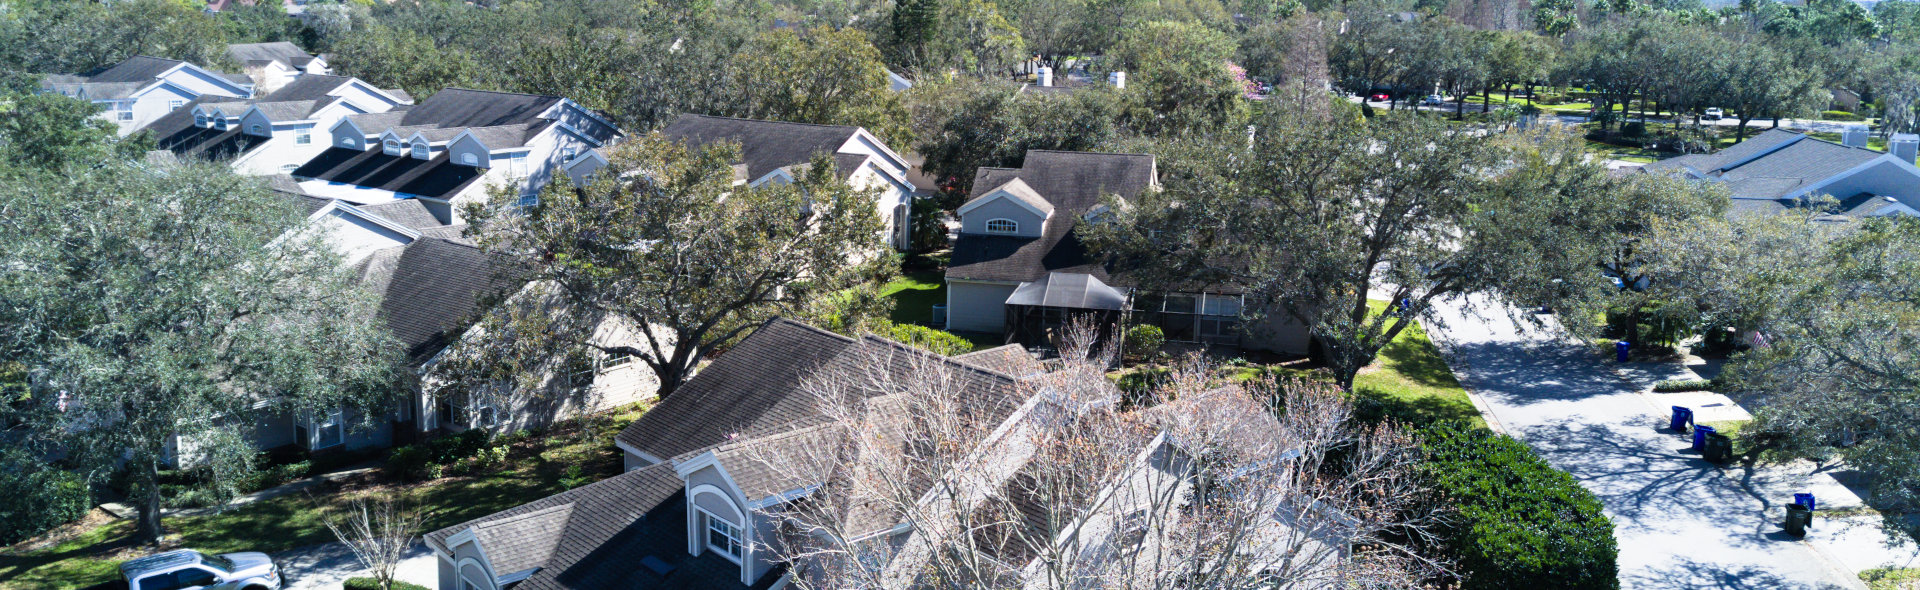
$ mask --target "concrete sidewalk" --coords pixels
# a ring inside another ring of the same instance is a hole
[[[1779,526],[1792,493],[1812,491],[1822,497],[1822,509],[1860,502],[1851,492],[1806,462],[1751,470],[1713,466],[1691,451],[1686,436],[1664,428],[1669,404],[1648,391],[1657,379],[1692,376],[1681,364],[1641,364],[1622,371],[1552,333],[1513,322],[1506,309],[1479,297],[1438,302],[1427,330],[1490,421],[1534,448],[1553,465],[1568,472],[1599,497],[1616,527],[1622,588],[1865,588],[1854,574],[1866,562],[1886,561],[1908,551],[1865,548],[1859,523],[1822,520],[1805,540],[1791,538]],[[1714,409],[1715,418],[1737,416],[1738,407]],[[1822,546],[1846,547],[1845,558]],[[1687,398],[1693,404],[1712,400]]]
[[[284,590],[340,590],[347,579],[367,575],[346,545],[336,542],[310,546],[273,554],[273,559],[283,567]],[[405,556],[396,573],[396,579],[433,589],[438,585],[436,560],[431,551],[421,541],[416,541]]]

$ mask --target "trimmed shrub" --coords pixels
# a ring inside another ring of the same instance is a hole
[[[343,584],[343,590],[382,590],[377,579],[370,577],[359,577],[346,580]],[[395,579],[390,590],[431,590],[424,587]]]
[[[1463,577],[1462,590],[1535,587],[1581,590],[1614,590],[1619,588],[1612,523],[1603,515],[1600,501],[1568,474],[1553,468],[1522,442],[1487,430],[1459,424],[1443,424],[1423,430],[1424,471],[1440,501],[1458,515],[1440,533],[1445,551]]]
[[[889,324],[882,328],[885,337],[899,342],[947,356],[962,354],[973,351],[972,343],[954,334],[928,327],[910,324]]]
[[[1627,123],[1622,126],[1622,134],[1627,137],[1644,137],[1647,131],[1645,122],[1635,121]]]
[[[1862,121],[1863,117],[1851,112],[1839,110],[1828,110],[1821,113],[1820,118],[1824,120],[1836,121],[1853,122]]]
[[[1165,341],[1164,331],[1157,326],[1142,324],[1128,328],[1124,335],[1126,352],[1131,356],[1142,358],[1150,357],[1159,351]]]
[[[91,506],[91,495],[84,479],[77,475],[34,460],[25,451],[0,452],[0,496],[10,500],[0,503],[0,545],[8,545],[37,536],[49,530],[80,518]]]
[[[1671,380],[1664,380],[1656,383],[1653,388],[1655,392],[1679,392],[1705,391],[1713,389],[1713,382],[1709,380],[1695,379],[1673,379]]]
[[[394,448],[388,456],[384,469],[393,477],[403,480],[437,479],[443,476],[447,467],[474,456],[493,447],[491,434],[483,429],[473,428],[452,436],[437,438],[421,443]],[[504,455],[507,447],[500,444],[498,454]]]

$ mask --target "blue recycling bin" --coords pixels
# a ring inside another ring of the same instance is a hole
[[[1690,408],[1679,406],[1672,406],[1672,414],[1669,427],[1673,430],[1679,432],[1685,432],[1687,428],[1693,421],[1693,413]]]
[[[1622,363],[1628,362],[1629,352],[1631,344],[1625,340],[1616,342],[1616,361]]]
[[[1715,433],[1716,429],[1710,426],[1696,424],[1694,427],[1691,449],[1695,451],[1704,452],[1707,435]]]
[[[1805,506],[1810,511],[1816,509],[1815,498],[1814,494],[1810,493],[1795,493],[1793,503],[1799,505]]]

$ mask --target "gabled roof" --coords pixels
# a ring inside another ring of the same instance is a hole
[[[332,96],[334,91],[353,82],[354,77],[310,74],[301,76],[287,83],[260,99],[265,102],[280,101],[317,100]]]
[[[696,147],[722,141],[740,143],[742,161],[747,165],[747,179],[757,180],[778,169],[809,162],[817,154],[833,155],[861,129],[854,126],[808,124],[683,114],[661,131],[665,137]]]
[[[487,291],[505,287],[495,275],[493,265],[483,252],[473,246],[441,238],[423,236],[402,247],[389,248],[372,253],[351,269],[364,285],[380,299],[378,316],[402,344],[410,360],[415,363],[424,362],[448,343],[447,332],[474,311],[478,298]]]
[[[480,539],[499,577],[514,573],[508,567],[537,568],[516,590],[585,589],[736,590],[749,588],[764,590],[779,579],[785,570],[777,568],[750,587],[738,583],[739,567],[710,552],[698,557],[686,554],[687,518],[682,483],[670,465],[662,464],[636,470],[475,520],[425,534],[426,544],[447,552],[449,539],[471,529],[479,539],[481,528],[530,516],[552,526],[544,530],[517,524],[498,527],[492,541]],[[513,547],[507,566],[499,563],[493,554],[495,545]],[[560,523],[552,515],[564,505],[567,517]],[[667,572],[657,572],[648,562],[663,565]],[[545,557],[533,566],[529,557],[536,557]]]
[[[804,377],[855,343],[853,339],[796,322],[777,318],[761,326],[741,342],[702,369],[700,373],[617,435],[619,443],[663,460],[726,442],[737,433],[760,430],[808,416],[814,404],[797,391]]]
[[[314,59],[313,55],[290,42],[281,41],[277,42],[234,44],[227,45],[227,55],[240,64],[258,61],[277,62],[295,69],[303,68]]]
[[[1020,178],[1016,177],[988,190],[961,206],[955,213],[963,216],[974,209],[994,199],[1001,198],[996,195],[1003,194],[1045,219],[1054,212],[1053,204],[1036,192]]]
[[[1084,273],[1108,281],[1107,270],[1095,264],[1074,232],[1080,216],[1099,204],[1107,194],[1130,200],[1155,185],[1155,161],[1152,155],[1029,150],[1021,168],[980,168],[976,174],[972,197],[979,197],[1018,178],[1057,210],[1039,238],[961,234],[955,242],[947,274],[948,278],[1006,281],[1034,281],[1052,272]]]
[[[1022,346],[1015,343],[1002,346],[954,356],[955,361],[1019,378],[1024,378],[1046,373],[1046,366],[1036,359]]]
[[[140,55],[136,55],[116,64],[83,75],[88,83],[150,83],[158,76],[184,63],[184,61]]]
[[[403,126],[463,127],[484,127],[536,122],[540,120],[539,116],[563,100],[561,97],[452,88],[447,88],[436,93],[406,111],[399,124]]]

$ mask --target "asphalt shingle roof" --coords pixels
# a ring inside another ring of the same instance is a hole
[[[353,270],[365,286],[381,298],[378,315],[404,347],[408,358],[417,364],[426,360],[448,343],[447,332],[474,311],[478,298],[488,290],[506,287],[495,274],[493,265],[482,251],[470,245],[446,239],[423,236],[404,246],[377,251],[357,264]]]
[[[947,277],[960,279],[1030,281],[1046,276],[1050,272],[1082,273],[1109,280],[1106,270],[1092,260],[1074,231],[1081,217],[1109,194],[1132,200],[1155,184],[1155,163],[1152,155],[1030,150],[1021,169],[981,168],[976,173],[971,198],[977,198],[1018,178],[1055,208],[1040,237],[991,236],[962,233],[955,242]]]
[[[561,97],[452,88],[447,88],[436,93],[407,110],[399,122],[399,126],[466,127],[484,127],[538,122],[540,115],[562,101]]]
[[[661,131],[665,137],[696,147],[722,141],[741,144],[742,161],[746,164],[748,180],[756,180],[775,170],[792,165],[808,163],[815,154],[833,154],[860,129],[853,126],[808,124],[683,114]],[[844,168],[846,163],[836,162]]]
[[[702,369],[700,373],[621,432],[617,441],[663,460],[726,442],[732,434],[791,422],[809,414],[813,405],[797,392],[804,377],[853,344],[853,339],[788,320],[773,319]]]
[[[1046,372],[1046,367],[1018,344],[1009,344],[1003,346],[954,356],[953,360],[966,364],[1019,378],[1025,378]]]
[[[144,84],[152,82],[159,75],[183,63],[182,61],[141,55],[136,55],[116,64],[83,75],[88,83],[137,83]]]
[[[682,482],[669,464],[662,464],[640,469],[425,535],[426,542],[445,551],[447,538],[472,527],[500,575],[514,572],[507,567],[540,568],[516,588],[520,590],[583,589],[736,590],[767,588],[779,579],[784,570],[775,569],[751,586],[739,584],[739,567],[710,552],[696,558],[686,552],[687,517]],[[497,525],[531,517],[545,524],[545,528]],[[663,576],[641,562],[651,556],[672,569]],[[507,548],[512,566],[503,566],[494,555],[495,545]],[[494,525],[497,532],[490,540],[480,531]],[[559,507],[565,507],[565,519],[553,518]],[[544,553],[544,559],[529,565]]]
[[[314,58],[311,54],[290,42],[276,42],[233,44],[227,45],[227,55],[243,65],[254,61],[274,61],[296,68],[303,67]]]

